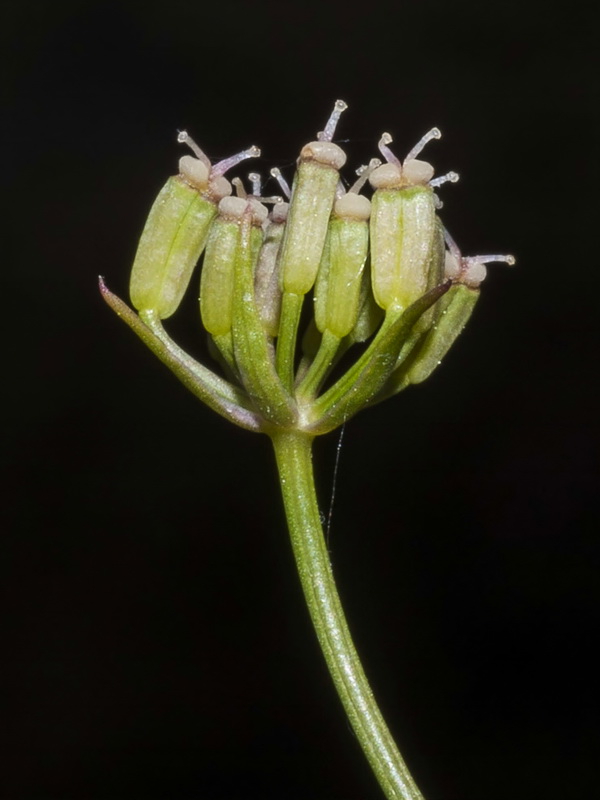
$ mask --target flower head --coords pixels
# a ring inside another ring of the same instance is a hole
[[[337,101],[323,131],[301,149],[291,189],[278,169],[270,170],[285,197],[263,195],[259,173],[250,173],[250,193],[239,177],[229,181],[224,174],[247,158],[261,155],[255,146],[213,165],[186,131],[177,138],[194,152],[179,159],[179,175],[170,178],[155,202],[141,237],[131,276],[131,298],[137,314],[100,283],[105,299],[148,345],[197,396],[221,414],[250,430],[299,429],[315,435],[332,429],[363,408],[429,376],[470,316],[489,261],[515,262],[513,256],[463,256],[439,219],[440,203],[433,190],[459,178],[454,171],[435,178],[432,165],[417,158],[427,143],[442,136],[434,127],[400,161],[389,147],[393,138],[385,132],[377,144],[385,163],[376,158],[357,170],[358,178],[348,190],[340,173],[346,162],[346,153],[333,140],[345,103]],[[160,321],[174,313],[200,260],[200,314],[219,366],[213,372],[187,355],[169,336]],[[342,355],[367,338],[367,343],[342,375],[333,372]],[[297,345],[299,330],[305,323],[305,306],[311,311],[302,355]],[[370,185],[372,197],[363,192]]]

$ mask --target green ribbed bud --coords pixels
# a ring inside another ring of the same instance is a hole
[[[387,163],[374,170],[369,179],[375,191],[372,201],[371,228],[371,258],[373,291],[376,302],[385,310],[401,311],[413,303],[431,287],[430,268],[436,245],[436,199],[432,188],[459,179],[454,171],[433,180],[434,170],[429,163],[416,158],[428,142],[441,136],[439,129],[433,128],[413,147],[402,163],[387,146],[393,141],[389,133],[383,133],[378,146]]]
[[[368,199],[355,193],[348,193],[336,201],[334,214],[330,223],[325,247],[315,286],[314,308],[317,328],[322,332],[328,330],[337,337],[342,338],[349,334],[357,321],[363,273],[368,254],[369,240],[368,220],[370,213],[370,203]]]
[[[385,310],[404,310],[427,291],[429,268],[433,250],[436,225],[436,214],[433,191],[427,186],[412,186],[404,189],[377,188],[372,200],[371,227],[371,272],[373,292],[377,304]],[[373,184],[380,177],[376,169],[371,178]],[[389,164],[378,168],[383,171]]]
[[[445,250],[444,227],[440,220],[436,217],[435,231],[432,246],[432,251],[427,274],[427,291],[440,284],[445,279]],[[414,347],[418,345],[427,331],[432,327],[441,312],[446,295],[422,315],[413,327],[409,336],[402,348],[397,362],[402,363]]]
[[[240,243],[240,223],[248,205],[247,201],[238,197],[226,197],[219,203],[219,214],[212,224],[206,247],[201,274],[200,293],[200,310],[202,322],[206,330],[213,336],[221,336],[230,332],[232,325],[232,308],[234,285],[234,272],[235,260]]]
[[[339,170],[347,160],[345,154],[332,140],[339,117],[346,107],[345,102],[337,100],[323,132],[317,134],[318,140],[305,145],[301,151],[292,190],[286,228],[281,247],[280,267],[283,292],[276,355],[276,369],[288,391],[292,390],[294,381],[296,341],[304,297],[314,284],[322,257],[331,213],[339,180]]]
[[[172,315],[178,307],[190,281],[191,275],[205,246],[211,222],[216,214],[216,206],[177,175],[169,179],[159,194],[151,210],[141,237],[132,270],[130,282],[130,294],[132,303],[137,310],[155,310],[160,319],[164,319]]]
[[[253,198],[235,196],[223,198],[219,204],[219,213],[212,225],[207,245],[201,274],[200,297],[200,311],[202,322],[222,356],[232,369],[236,369],[231,332],[233,327],[235,282],[236,278],[235,265],[240,256],[242,245],[242,227],[247,217],[250,223],[248,261],[254,269],[263,239],[262,225],[267,215],[267,209]]]
[[[260,149],[252,147],[213,166],[197,144],[183,131],[178,136],[178,142],[187,144],[193,151],[196,157],[185,155],[179,161],[179,175],[169,179],[159,194],[151,210],[140,240],[130,279],[130,294],[133,306],[139,311],[153,311],[161,320],[169,317],[176,311],[189,284],[192,273],[205,246],[211,223],[217,212],[217,205],[221,199],[231,193],[231,186],[223,174],[244,159],[260,155]]]
[[[301,151],[298,168],[294,182],[285,233],[281,249],[281,270],[283,291],[304,296],[313,286],[320,263],[339,178],[339,170],[345,162],[346,157],[341,148],[331,142],[316,142],[308,143]]]
[[[466,325],[473,311],[480,294],[479,290],[460,284],[451,287],[447,294],[438,301],[440,305],[440,313],[436,322],[427,333],[411,359],[411,363],[406,370],[404,385],[420,383],[430,376],[434,370],[440,363]]]

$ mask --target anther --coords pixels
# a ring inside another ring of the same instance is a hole
[[[370,160],[369,164],[360,166],[356,171],[358,178],[352,186],[348,189],[348,193],[353,193],[358,194],[367,181],[370,175],[377,167],[381,166],[381,160],[377,158],[374,158]]]

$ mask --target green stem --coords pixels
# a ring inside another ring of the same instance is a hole
[[[297,396],[306,399],[311,399],[318,391],[321,384],[324,380],[332,367],[337,353],[340,347],[341,339],[326,329],[323,333],[321,343],[319,349],[306,374],[303,378],[297,390]]]
[[[155,311],[142,312],[143,320],[117,296],[107,288],[102,278],[99,276],[99,285],[102,297],[111,308],[176,376],[187,388],[208,406],[224,417],[246,429],[257,432],[263,430],[263,421],[250,407],[247,395],[194,360],[170,339]]]
[[[356,735],[386,797],[390,800],[423,800],[393,740],[374,698],[350,635],[335,583],[321,525],[312,469],[312,437],[304,433],[294,432],[276,432],[271,434],[276,456],[285,508],[295,557],[304,593],[316,633],[334,683]]]
[[[277,342],[276,359],[276,369],[286,390],[291,393],[293,389],[294,381],[296,342],[304,295],[284,292],[282,298],[279,333]]]
[[[215,345],[226,364],[231,374],[236,375],[237,369],[234,355],[233,342],[231,331],[227,332],[229,333],[216,335],[212,337]]]

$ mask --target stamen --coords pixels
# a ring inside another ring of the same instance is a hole
[[[184,130],[178,132],[177,141],[180,143],[187,144],[197,158],[203,162],[210,170],[211,166],[211,162],[205,154],[189,134]]]
[[[515,264],[515,258],[511,255],[490,255],[463,257],[456,243],[447,230],[444,227],[444,237],[448,250],[446,256],[446,275],[453,280],[476,289],[486,277],[487,271],[484,265],[491,262],[502,262],[511,266]]]
[[[231,182],[234,186],[236,190],[236,197],[243,199],[247,199],[247,193],[242,181],[239,177],[235,177]]]
[[[405,162],[416,158],[423,149],[427,143],[433,139],[441,139],[441,131],[436,127],[434,127],[423,136],[415,146],[414,146],[406,157]]]
[[[283,192],[288,201],[291,197],[291,190],[289,185],[281,173],[280,169],[276,167],[270,170],[270,175],[276,179]]]
[[[262,179],[261,174],[254,172],[248,174],[248,178],[252,186],[252,190],[250,198],[258,201],[261,203],[270,203],[275,204],[284,202],[282,196],[262,196]]]
[[[284,202],[284,198],[280,196],[276,195],[268,196],[261,196],[251,195],[252,198],[262,203],[280,204]]]
[[[433,179],[429,182],[429,186],[436,188],[443,184],[447,182],[456,183],[459,179],[458,173],[451,171],[446,174],[439,177]]]
[[[444,238],[449,251],[452,255],[456,257],[459,261],[462,260],[462,255],[460,250],[458,246],[453,238],[444,226]]]
[[[249,158],[259,157],[261,153],[260,149],[256,146],[251,146],[250,148],[217,163],[211,170],[211,179],[215,177],[224,175],[224,173],[242,161]]]
[[[334,108],[326,125],[324,131],[317,133],[317,140],[331,142],[337,125],[342,112],[348,108],[347,104],[342,100],[337,100],[335,103]]]
[[[510,266],[515,265],[516,259],[511,255],[488,255],[486,256],[473,256],[464,258],[464,261],[469,263],[477,263],[484,264],[494,262],[503,262]]]
[[[262,182],[260,174],[255,172],[248,173],[248,178],[251,184],[252,188],[252,196],[260,196],[262,189]]]
[[[492,262],[503,262],[511,266],[516,262],[512,255],[491,255],[487,256],[463,257],[461,261],[460,280],[468,286],[472,288],[478,288],[479,284],[484,280],[487,274],[487,270],[484,264]]]
[[[349,188],[348,193],[353,193],[358,194],[367,181],[370,175],[377,167],[381,166],[381,160],[377,158],[370,159],[369,165],[362,165],[356,170],[356,174],[359,176],[353,185]]]
[[[402,165],[401,161],[391,152],[391,150],[386,146],[394,140],[389,133],[385,132],[382,135],[378,144],[378,148],[387,162],[396,165],[401,171]]]

